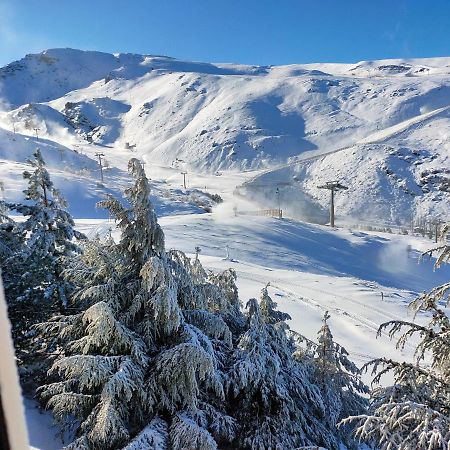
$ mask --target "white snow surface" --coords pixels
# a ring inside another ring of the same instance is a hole
[[[229,205],[227,203],[216,208],[212,214],[194,214],[167,216],[160,219],[166,238],[166,247],[181,249],[192,257],[196,246],[201,246],[200,259],[205,267],[216,272],[231,267],[236,271],[240,297],[244,303],[250,298],[259,296],[260,290],[270,282],[269,293],[278,304],[279,309],[290,314],[292,318],[288,323],[289,327],[315,340],[325,310],[331,314],[330,325],[335,339],[349,351],[352,360],[359,366],[376,357],[411,359],[414,351],[414,340],[408,343],[403,351],[397,350],[385,332],[376,339],[377,328],[383,322],[400,319],[416,321],[422,323],[428,319],[422,315],[414,318],[413,312],[408,309],[408,304],[420,292],[447,280],[450,275],[449,266],[433,272],[432,261],[419,259],[421,252],[433,246],[432,241],[420,237],[357,231],[346,229],[332,230],[328,227],[289,220],[246,216],[235,217],[225,211]],[[49,415],[38,416],[36,410],[29,417],[31,439],[37,449],[59,448],[55,429],[49,428]],[[76,228],[90,235],[105,234],[115,225],[107,219],[78,219]],[[54,447],[37,446],[42,439],[50,439]],[[45,426],[38,430],[35,423],[43,420]],[[370,382],[371,374],[364,374],[365,381]],[[118,230],[112,233],[118,238]]]
[[[30,450],[60,450],[63,446],[63,445],[60,435],[60,430],[54,425],[51,413],[42,410],[34,400],[28,398],[24,400],[29,438]]]

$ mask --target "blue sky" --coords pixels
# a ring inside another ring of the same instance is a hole
[[[316,62],[353,62],[368,59],[450,56],[450,0],[268,0],[38,0],[0,0],[0,66],[27,54],[54,47],[68,47],[106,51],[163,54],[184,59],[217,62],[233,62],[265,65]]]

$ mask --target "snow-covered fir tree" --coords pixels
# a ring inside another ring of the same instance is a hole
[[[0,201],[0,268],[4,286],[10,305],[10,309],[9,313],[14,315],[16,329],[15,336],[20,335],[18,325],[22,326],[26,315],[28,311],[24,310],[21,312],[17,311],[14,313],[11,300],[20,294],[16,290],[20,284],[21,278],[21,273],[16,270],[15,259],[16,255],[22,254],[24,250],[25,234],[8,215],[10,211],[7,205],[4,201]]]
[[[239,340],[235,353],[229,381],[229,400],[233,413],[240,426],[233,448],[260,450],[293,449],[300,446],[313,445],[323,445],[330,449],[338,448],[338,441],[333,430],[327,428],[325,418],[326,413],[319,389],[311,383],[307,365],[294,359],[295,346],[293,340],[287,336],[287,324],[282,320],[289,318],[275,310],[275,304],[270,298],[265,287],[262,292],[261,308],[256,299],[252,299],[247,303],[248,319],[247,329]]]
[[[121,233],[118,243],[110,236],[104,241],[97,239],[81,243],[82,253],[63,256],[65,281],[74,287],[67,310],[38,326],[57,355],[52,357],[47,383],[39,388],[39,395],[60,422],[74,432],[74,439],[67,449],[187,450],[240,449],[275,450],[310,445],[322,445],[330,449],[337,449],[341,438],[332,421],[327,419],[327,410],[319,387],[314,384],[313,359],[307,361],[295,357],[297,347],[288,333],[288,315],[277,310],[265,286],[259,304],[254,298],[247,303],[247,316],[242,313],[236,283],[236,273],[231,269],[215,274],[205,271],[197,254],[193,261],[178,250],[165,251],[163,234],[149,198],[150,188],[140,162],[133,158],[128,165],[135,182],[125,193],[126,204],[110,196],[99,205],[109,210]]]
[[[216,449],[221,442],[230,442],[234,436],[236,423],[226,412],[224,392],[225,362],[232,350],[233,338],[227,323],[229,311],[238,314],[230,323],[235,327],[239,327],[239,308],[234,304],[235,280],[226,273],[222,275],[222,284],[207,276],[206,272],[180,252],[164,252],[164,237],[149,199],[149,185],[139,160],[133,159],[128,166],[135,182],[125,193],[130,206],[126,207],[111,197],[101,203],[113,216],[121,232],[120,241],[116,244],[110,240],[103,245],[98,242],[86,245],[85,253],[67,265],[66,277],[79,287],[73,297],[73,306],[81,308],[78,314],[56,317],[40,327],[59,342],[62,353],[53,363],[49,373],[51,381],[40,388],[40,394],[59,420],[70,423],[76,417],[76,440],[66,448],[75,449],[201,449],[207,450]]]
[[[352,428],[348,425],[337,428],[339,422],[352,414],[360,414],[365,412],[367,408],[367,400],[363,395],[368,394],[369,388],[361,381],[359,369],[349,358],[349,354],[345,348],[335,342],[328,323],[330,316],[327,310],[323,318],[323,324],[318,333],[317,344],[313,345],[314,351],[312,362],[313,382],[319,387],[327,413],[324,419],[331,430],[335,429],[338,437],[349,448],[356,448],[357,444],[351,434]]]
[[[8,265],[6,262],[12,255],[20,253],[22,250],[22,246],[24,242],[24,234],[19,230],[15,221],[10,218],[8,214],[10,211],[8,206],[4,200],[0,200],[0,267],[5,277],[5,273],[10,273]]]
[[[378,359],[368,364],[373,367],[374,379],[374,387],[371,393],[369,414],[347,418],[343,423],[358,422],[356,435],[363,440],[373,444],[381,450],[448,450],[450,446],[450,319],[445,309],[449,302],[450,281],[418,297],[411,305],[415,313],[424,312],[432,317],[426,327],[412,322],[402,321],[391,321],[380,325],[379,333],[387,328],[391,337],[401,333],[396,346],[402,349],[410,338],[417,335],[420,340],[416,348],[414,363],[399,362],[384,358]],[[435,267],[450,261],[450,248],[446,243],[434,250],[439,252]],[[395,384],[385,387],[379,385],[380,378],[388,372],[392,372]],[[444,228],[444,238],[449,231],[450,226]]]
[[[260,305],[261,313],[263,317],[265,322],[271,324],[275,324],[282,321],[290,320],[291,318],[288,314],[277,310],[277,303],[269,296],[268,291],[268,287],[270,284],[269,282],[262,290],[259,305]]]
[[[52,182],[39,149],[37,149],[33,159],[26,161],[34,170],[24,172],[23,176],[28,182],[28,187],[24,190],[25,202],[8,204],[8,208],[20,213],[27,218],[24,222],[16,223],[10,231],[10,239],[12,234],[21,237],[23,245],[19,248],[14,249],[12,253],[4,259],[4,265],[9,266],[8,271],[16,274],[13,280],[5,279],[5,291],[13,329],[13,334],[19,358],[25,355],[32,329],[32,325],[47,319],[57,311],[62,311],[67,304],[67,297],[71,286],[62,278],[62,269],[61,258],[79,251],[73,239],[82,239],[83,235],[75,230],[73,219],[66,210],[66,203]]]

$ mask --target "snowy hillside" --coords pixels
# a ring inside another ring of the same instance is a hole
[[[448,208],[450,146],[449,142],[450,58],[364,62],[353,64],[316,64],[267,67],[187,62],[160,56],[100,53],[68,49],[52,49],[36,55],[29,55],[0,69],[0,136],[2,164],[22,163],[38,144],[51,165],[71,172],[90,171],[90,177],[97,178],[95,153],[104,152],[107,164],[122,170],[130,156],[138,156],[149,164],[212,173],[218,170],[243,170],[272,167],[302,158],[342,150],[337,153],[301,166],[290,166],[288,172],[279,174],[284,181],[295,175],[302,180],[296,186],[294,196],[309,196],[314,210],[326,205],[326,192],[316,190],[316,185],[326,179],[338,178],[351,187],[352,196],[342,196],[337,200],[341,214],[367,218],[366,200],[369,194],[373,202],[369,217],[404,221],[420,215],[444,216]],[[15,176],[3,173],[6,189],[5,195],[14,197]],[[86,196],[97,196],[90,183],[86,183]]]
[[[409,217],[412,208],[416,214],[442,214],[447,207],[448,165],[449,148],[446,139],[449,123],[446,109],[415,124],[414,119],[430,111],[447,107],[450,102],[450,59],[366,62],[354,65],[324,64],[265,67],[184,62],[165,57],[133,55],[115,55],[66,49],[56,49],[27,57],[0,69],[2,109],[0,120],[3,159],[7,162],[22,162],[37,144],[47,148],[64,161],[64,167],[72,171],[95,169],[95,152],[102,151],[110,165],[122,168],[133,152],[150,164],[187,167],[198,172],[228,169],[245,169],[276,165],[309,151],[319,154],[350,146],[378,132],[379,146],[359,145],[314,163],[307,169],[296,170],[305,182],[302,188],[323,206],[325,193],[314,191],[315,182],[328,177],[341,178],[352,186],[354,194],[351,200],[338,200],[344,214],[361,215],[367,191],[371,191],[378,206],[372,210],[375,214],[394,220]],[[413,124],[400,132],[383,134],[379,131],[411,119]],[[89,159],[73,155],[73,150],[86,154]]]
[[[277,303],[280,310],[288,312],[292,319],[287,322],[291,329],[315,340],[324,312],[329,311],[331,315],[330,323],[335,337],[350,353],[351,359],[360,366],[373,358],[382,357],[411,359],[415,348],[413,339],[403,350],[399,351],[385,331],[376,339],[377,326],[388,320],[402,319],[425,323],[427,315],[421,314],[414,319],[408,304],[421,291],[448,280],[450,269],[447,265],[433,273],[431,262],[426,260],[418,264],[419,253],[430,247],[430,241],[422,238],[345,230],[333,231],[326,227],[268,218],[228,217],[219,209],[212,214],[194,214],[165,217],[160,220],[166,237],[166,248],[182,249],[192,258],[195,247],[201,245],[201,264],[217,273],[231,267],[236,271],[240,298],[245,301],[253,297],[269,282],[269,293]],[[57,436],[58,428],[52,428],[49,414],[39,415],[34,404],[27,400],[27,415],[31,444],[37,449],[59,449],[63,446]],[[91,236],[96,234],[105,235],[113,224],[109,220],[77,220],[77,228]],[[364,373],[364,380],[369,383],[372,374]],[[383,381],[391,381],[388,375]],[[114,237],[119,238],[118,230]]]
[[[447,106],[417,116],[381,131],[376,132],[350,146],[326,153],[325,156],[306,156],[288,164],[265,171],[245,184],[245,193],[256,199],[274,202],[273,191],[277,184],[284,200],[283,208],[292,216],[323,222],[328,220],[326,211],[329,201],[329,192],[318,187],[331,180],[341,180],[350,190],[338,195],[336,201],[339,215],[347,221],[381,221],[406,225],[419,218],[447,219],[450,205],[450,155],[447,141],[450,134],[450,111]],[[284,186],[278,186],[279,181],[289,183]],[[294,205],[287,203],[290,198],[295,200]]]

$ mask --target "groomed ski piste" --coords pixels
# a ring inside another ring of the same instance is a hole
[[[153,201],[166,237],[166,247],[179,249],[193,257],[195,247],[201,247],[200,260],[206,268],[216,271],[231,267],[236,271],[241,300],[257,297],[266,284],[279,309],[292,315],[288,326],[314,340],[325,311],[329,311],[332,333],[359,366],[378,356],[411,359],[414,340],[400,352],[385,333],[376,339],[378,325],[391,319],[414,319],[407,305],[417,294],[450,279],[448,267],[433,271],[433,261],[419,256],[435,244],[424,237],[358,230],[354,225],[366,221],[385,223],[406,223],[413,216],[449,214],[449,194],[439,189],[449,161],[450,59],[368,62],[352,65],[319,64],[303,66],[265,67],[191,63],[160,57],[134,55],[111,55],[62,49],[30,56],[3,71],[1,96],[4,102],[0,118],[0,151],[1,195],[8,200],[20,200],[24,183],[21,176],[34,149],[40,147],[56,186],[62,190],[79,229],[89,236],[117,233],[114,223],[95,205],[107,192],[119,197],[130,180],[125,168],[129,157],[140,157],[151,180]],[[63,444],[49,414],[38,411],[34,401],[26,400],[31,447],[45,450],[60,449]],[[328,193],[316,188],[329,179],[339,179],[349,186],[349,192],[337,194],[337,229],[331,229],[327,223]],[[281,219],[240,214],[277,206],[276,187],[284,181],[281,203],[287,217]],[[101,184],[97,153],[102,153],[107,164]],[[311,211],[321,217],[323,225],[306,222]],[[28,90],[30,72],[40,84]],[[221,196],[222,204],[211,199],[214,195]],[[264,185],[248,193],[251,185]],[[69,78],[76,69],[78,80]],[[181,172],[186,172],[186,188]]]

